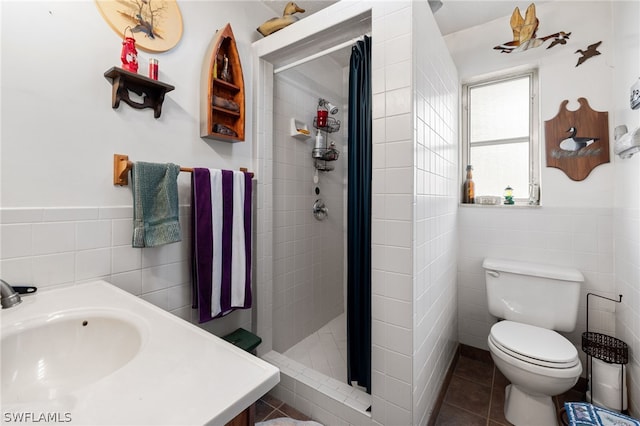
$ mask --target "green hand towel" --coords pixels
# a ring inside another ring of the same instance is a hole
[[[134,226],[132,242],[132,247],[151,247],[174,242],[181,241],[181,230],[179,222],[178,194],[177,187],[177,177],[180,171],[180,166],[173,164],[159,164],[138,162],[133,165],[132,173],[134,218]]]

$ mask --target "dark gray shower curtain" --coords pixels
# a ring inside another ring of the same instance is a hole
[[[359,41],[353,46],[350,61],[349,85],[348,138],[348,251],[347,330],[348,382],[357,381],[359,386],[365,387],[368,393],[371,393],[371,181],[372,123],[371,104],[372,100],[371,89],[371,38],[366,36],[363,41]]]

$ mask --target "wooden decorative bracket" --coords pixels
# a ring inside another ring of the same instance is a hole
[[[112,85],[112,108],[117,109],[122,100],[134,109],[153,108],[155,119],[160,118],[162,106],[164,99],[165,93],[174,90],[174,86],[151,79],[135,73],[130,72],[118,67],[112,67],[104,73],[105,78],[111,79]],[[129,90],[144,98],[142,103],[132,100],[129,95]]]
[[[118,154],[114,154],[113,179],[113,184],[115,185],[124,186],[128,185],[128,173],[132,167],[132,163],[128,159],[128,155]]]

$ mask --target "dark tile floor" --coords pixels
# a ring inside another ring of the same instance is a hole
[[[256,402],[255,417],[255,422],[260,422],[277,418],[292,418],[296,420],[302,420],[306,421],[311,420],[311,418],[278,399],[266,394]]]
[[[505,387],[510,383],[494,365],[488,352],[463,346],[460,350],[460,355],[456,363],[453,374],[435,422],[436,426],[487,426],[512,425],[504,418],[504,399]],[[582,401],[585,393],[572,389],[564,394],[553,398],[558,410],[562,407],[565,401]]]
[[[461,345],[459,355],[456,362],[453,373],[435,421],[435,426],[512,426],[504,417],[504,399],[505,387],[510,383],[494,365],[489,352],[467,346]],[[292,407],[267,394],[256,402],[255,422],[259,422],[282,417],[287,417],[299,420],[312,420],[311,418]],[[553,398],[558,409],[562,408],[565,401],[584,401],[584,392],[574,389]]]

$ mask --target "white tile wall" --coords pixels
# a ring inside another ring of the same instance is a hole
[[[458,94],[457,71],[435,24],[428,25],[433,19],[427,3],[413,2],[414,78],[413,98],[414,116],[414,178],[413,265],[413,424],[427,424],[446,372],[453,357],[457,344],[456,255],[457,247],[456,220],[457,200],[458,138],[457,134]]]
[[[46,289],[99,279],[103,279],[182,318],[197,324],[197,310],[191,309],[190,243],[190,206],[181,206],[180,215],[183,237],[181,242],[150,248],[131,248],[132,226],[132,207],[1,209],[0,214],[0,277],[9,283],[31,285]],[[236,311],[226,317],[201,325],[218,335],[223,335],[240,327],[251,329],[251,312]]]
[[[609,297],[615,297],[613,258],[613,211],[609,208],[590,208],[539,207],[535,208],[503,206],[498,207],[480,206],[461,206],[458,218],[459,239],[458,256],[458,276],[459,334],[460,342],[472,346],[488,349],[486,341],[491,325],[496,321],[488,312],[482,261],[486,256],[570,267],[580,270],[585,277],[581,298],[576,331],[566,335],[579,349],[581,344],[580,335],[586,328],[586,293],[593,292]],[[613,307],[590,298],[590,330],[615,335],[615,316]]]
[[[640,159],[637,154],[630,159],[622,160],[617,157],[612,157],[615,167],[615,202],[613,226],[615,255],[613,261],[614,265],[616,292],[623,294],[623,301],[616,313],[616,336],[629,344],[630,361],[627,368],[629,411],[636,417],[640,416],[640,242],[640,193],[636,184],[640,181]],[[637,18],[640,14],[640,4],[636,2],[614,2],[613,7],[615,52],[616,64],[613,91],[616,95],[616,102],[614,115],[616,124],[626,124],[630,130],[640,126],[640,110],[630,110],[628,101],[629,85],[640,76],[640,29],[637,24]]]
[[[295,68],[278,74],[274,80],[274,121],[273,194],[274,198],[273,221],[273,349],[282,353],[298,342],[314,332],[344,311],[344,244],[343,203],[345,190],[346,150],[343,145],[345,126],[342,90],[343,85],[341,68],[326,57],[305,65],[320,69],[337,69],[340,78],[325,85],[308,77],[304,72]],[[325,98],[339,106],[339,113],[330,116],[344,123],[339,132],[324,135],[327,141],[335,141],[337,148],[342,154],[338,160],[332,163],[336,169],[330,172],[318,172],[318,184],[313,183],[315,168],[311,155],[315,142],[315,130],[313,126],[313,118],[316,114],[318,98]],[[313,135],[304,141],[291,136],[291,119],[305,123]],[[329,210],[329,217],[323,221],[315,220],[311,211],[314,202],[318,197],[322,199]],[[314,188],[319,187],[320,195],[315,195]]]

